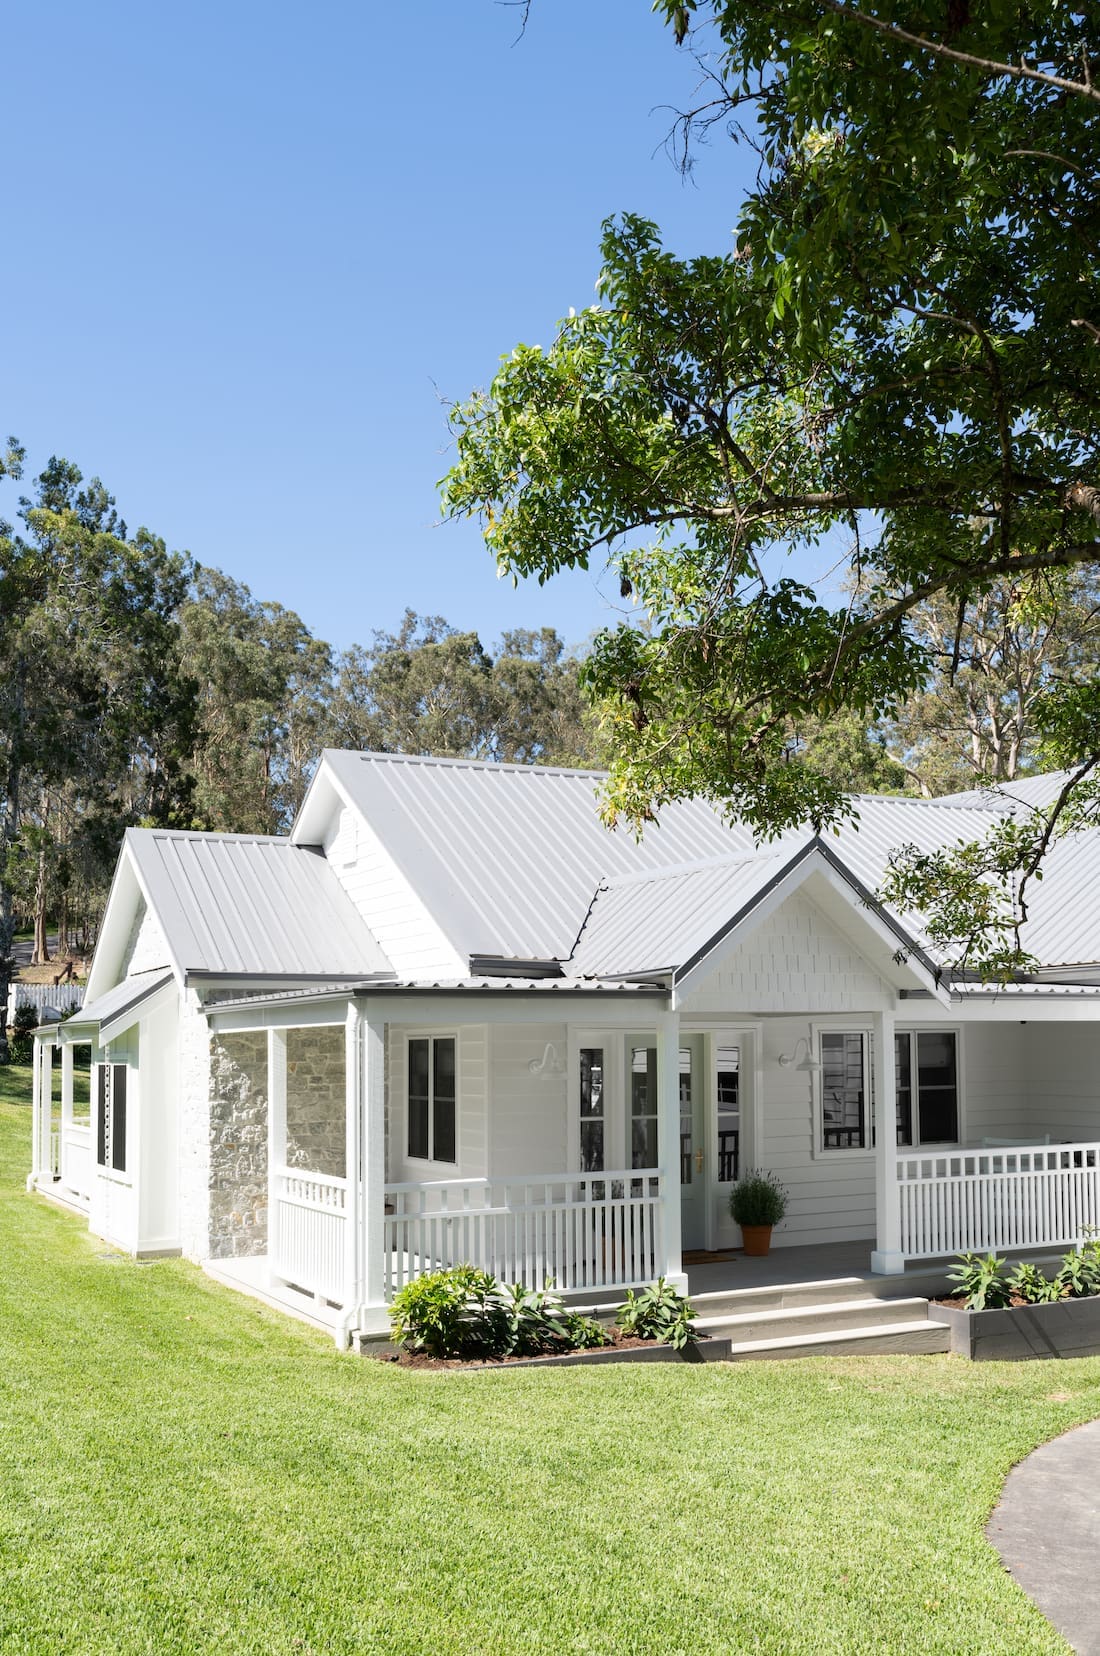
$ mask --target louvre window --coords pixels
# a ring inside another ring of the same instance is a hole
[[[100,1063],[95,1068],[96,1142],[97,1165],[119,1172],[126,1172],[127,1136],[127,1087],[128,1073],[126,1065]]]

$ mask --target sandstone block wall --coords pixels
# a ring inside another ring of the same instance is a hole
[[[212,1037],[210,1053],[210,1092],[209,1257],[217,1259],[264,1254],[267,1246],[268,1167],[268,1077],[266,1032],[257,1032]]]
[[[287,1165],[337,1177],[345,1177],[346,1135],[345,1032],[343,1026],[293,1029],[287,1032],[287,1095],[286,1099]]]

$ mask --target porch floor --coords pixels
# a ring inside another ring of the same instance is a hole
[[[205,1261],[202,1268],[214,1280],[330,1333],[336,1333],[341,1317],[341,1310],[325,1301],[271,1279],[266,1254],[248,1257]]]
[[[953,1264],[953,1257],[910,1262],[902,1275],[886,1276],[873,1273],[869,1267],[873,1245],[870,1240],[774,1248],[766,1258],[749,1258],[739,1251],[730,1251],[707,1261],[699,1257],[685,1267],[691,1296],[715,1293],[727,1294],[763,1288],[804,1286],[811,1283],[842,1282],[866,1284],[877,1298],[936,1295],[948,1289],[947,1273]],[[1011,1260],[1026,1259],[1037,1262],[1062,1256],[1049,1250],[1012,1250]]]

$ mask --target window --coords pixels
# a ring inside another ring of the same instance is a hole
[[[604,1168],[605,1093],[604,1084],[604,1050],[600,1047],[585,1047],[580,1049],[579,1059],[580,1065],[580,1169],[582,1173],[602,1172]]]
[[[735,1182],[739,1175],[740,1083],[739,1068],[739,1047],[718,1047],[717,1053],[716,1078],[718,1129],[718,1178],[720,1183]]]
[[[456,1042],[454,1037],[410,1037],[408,1044],[408,1155],[412,1157],[450,1163],[456,1163]]]
[[[631,1056],[630,1097],[631,1167],[635,1169],[649,1169],[657,1166],[658,1140],[656,1048],[650,1047],[634,1047]]]
[[[957,1037],[954,1031],[921,1030],[898,1033],[895,1037],[897,1100],[897,1129],[899,1145],[953,1143],[958,1141],[959,1125],[957,1072]]]
[[[101,1063],[95,1066],[95,1091],[97,1134],[97,1165],[118,1172],[126,1172],[127,1090],[127,1065]]]
[[[867,1045],[864,1034],[853,1032],[823,1032],[820,1037],[821,1047],[822,1144],[824,1149],[867,1149],[870,1144],[867,1115],[866,1051]]]

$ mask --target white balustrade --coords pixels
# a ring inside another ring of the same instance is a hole
[[[1022,1145],[941,1151],[899,1152],[897,1166],[902,1252],[909,1259],[945,1256],[963,1251],[1014,1250],[1073,1245],[1088,1231],[1100,1227],[1100,1143],[1077,1143],[1046,1146]]]
[[[92,1130],[90,1125],[72,1121],[63,1121],[60,1132],[59,1159],[58,1170],[60,1183],[65,1191],[84,1202],[90,1201],[93,1173],[92,1142]]]
[[[543,1175],[507,1180],[482,1179],[387,1185],[384,1256],[386,1298],[391,1298],[405,1283],[425,1273],[455,1264],[471,1264],[503,1280],[540,1288],[549,1278],[560,1291],[636,1286],[652,1280],[665,1269],[660,1173],[648,1169],[603,1172],[597,1175]]]
[[[346,1247],[345,1240],[347,1180],[300,1169],[280,1168],[274,1171],[268,1259],[273,1274],[288,1284],[334,1303],[342,1304],[346,1293]]]

